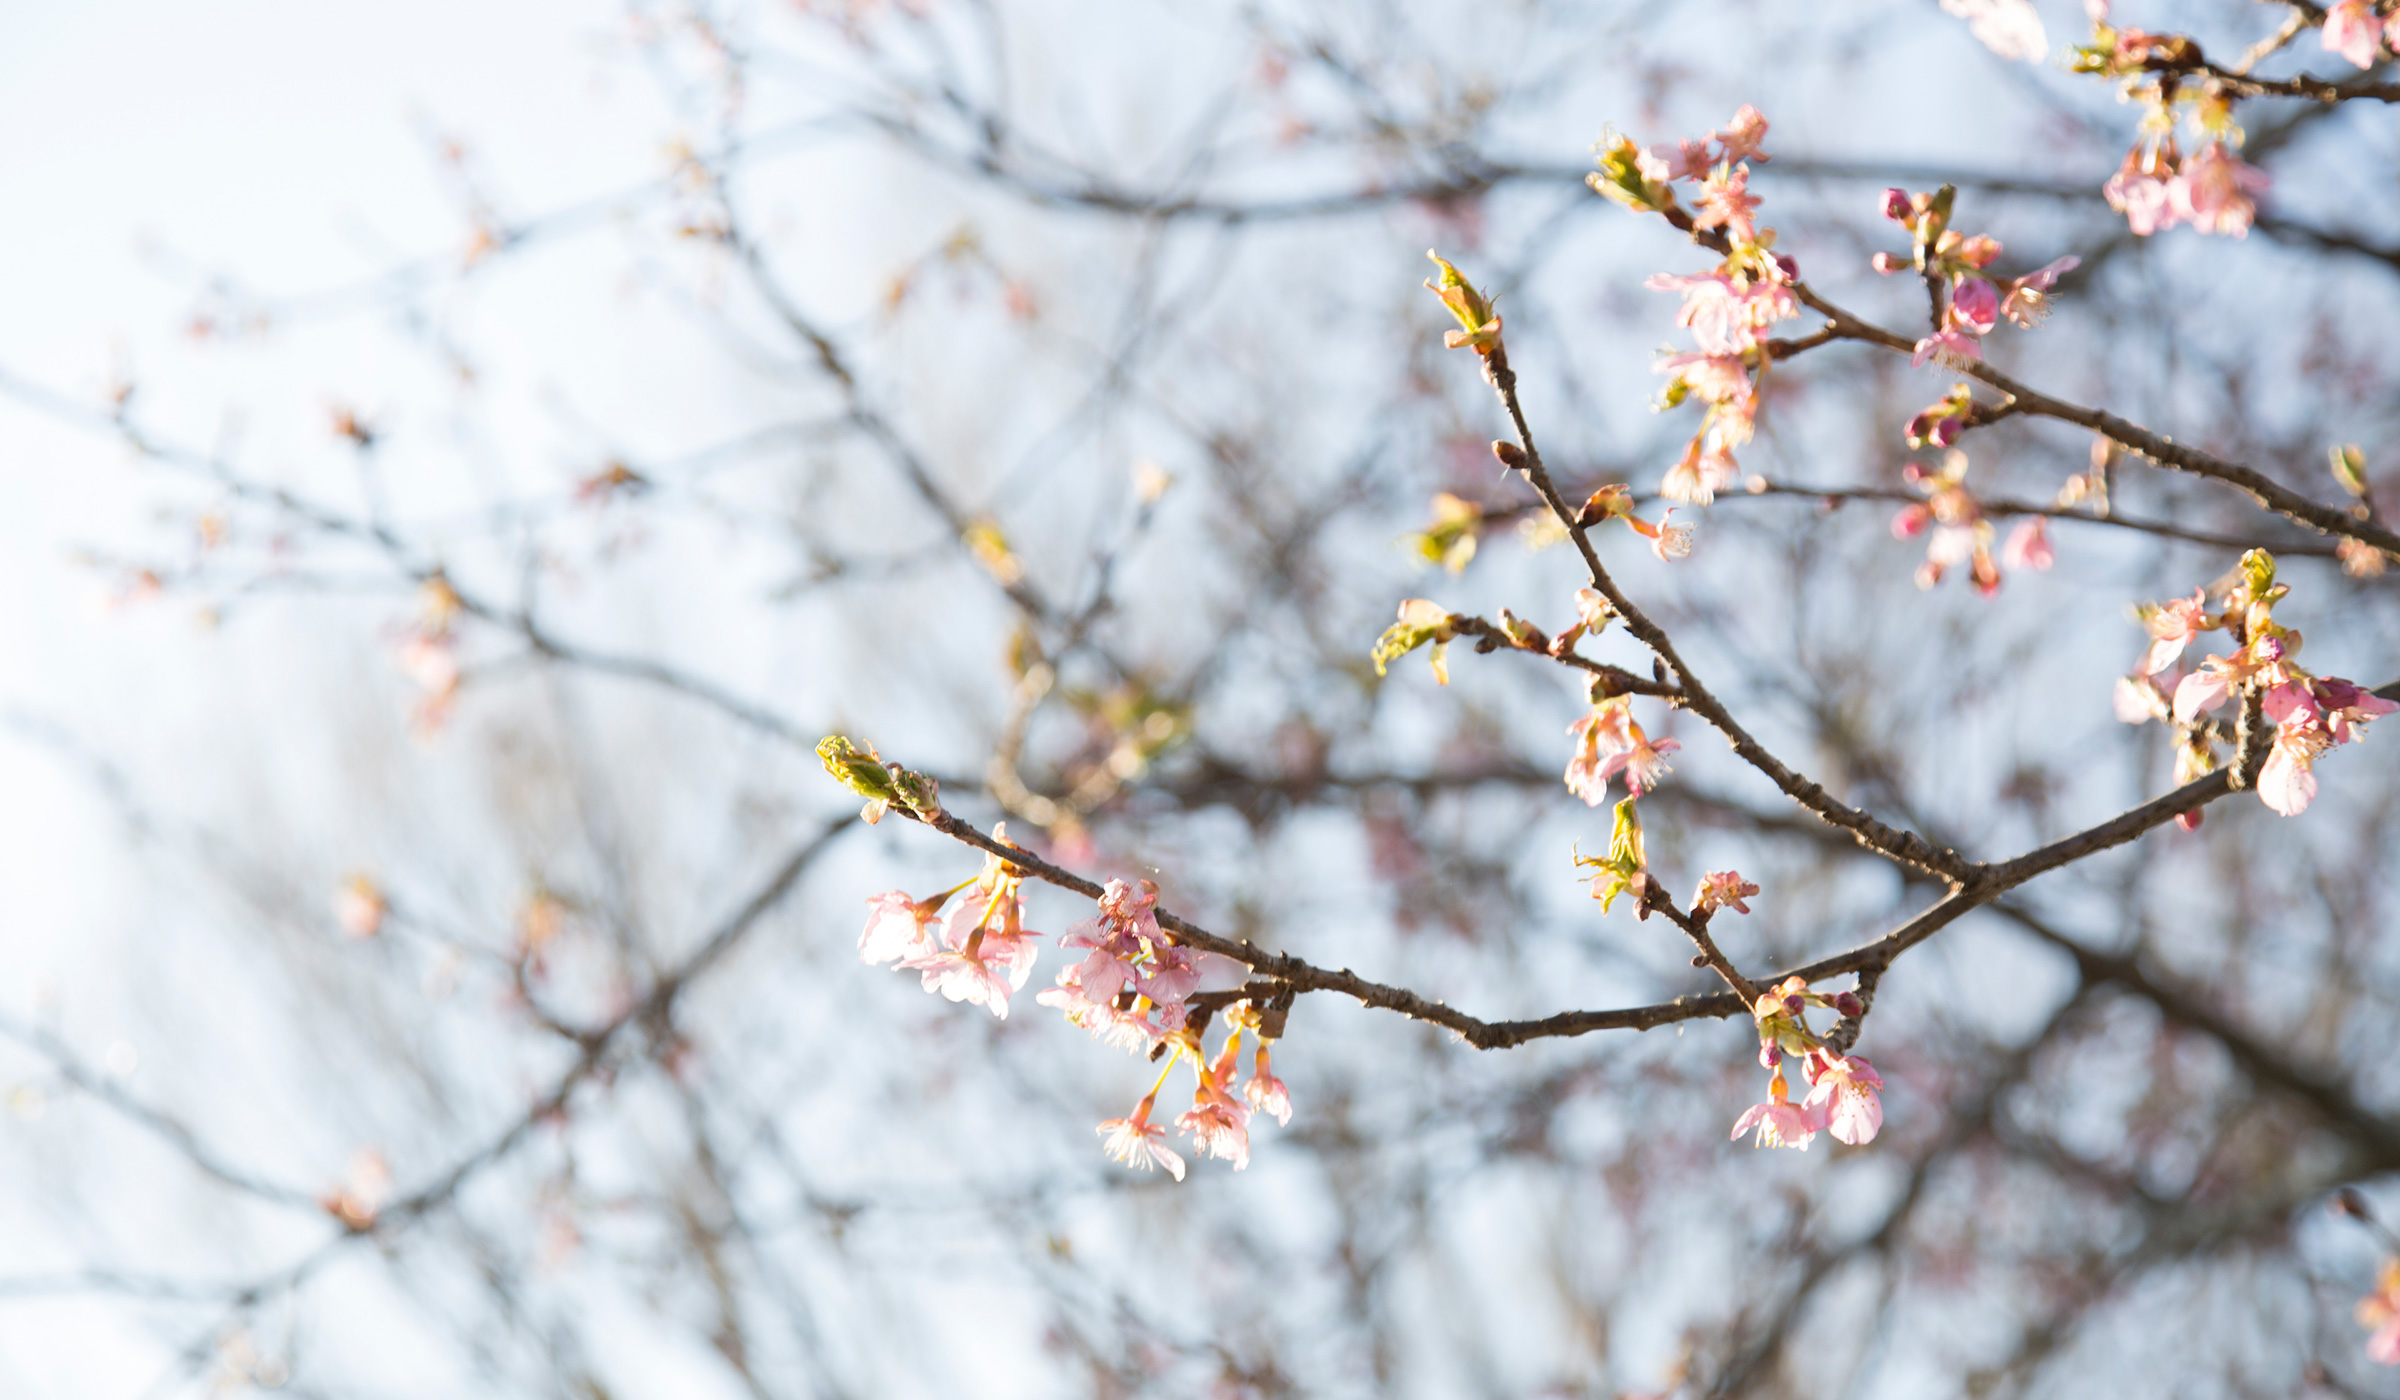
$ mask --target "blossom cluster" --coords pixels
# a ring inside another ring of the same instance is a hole
[[[1881,1076],[1864,1057],[1843,1054],[1807,1026],[1806,1013],[1810,1007],[1831,1008],[1840,1016],[1856,1019],[1865,1009],[1855,993],[1844,992],[1828,997],[1811,991],[1804,979],[1794,976],[1759,995],[1752,1009],[1761,1042],[1759,1062],[1771,1071],[1768,1099],[1747,1109],[1729,1134],[1736,1139],[1755,1130],[1757,1146],[1806,1149],[1818,1132],[1829,1132],[1836,1140],[1853,1145],[1864,1145],[1877,1135],[1882,1123]],[[1799,1062],[1811,1090],[1802,1103],[1791,1103],[1785,1065],[1793,1059]]]
[[[1033,941],[1042,935],[1023,928],[1022,874],[999,856],[988,856],[984,869],[975,878],[921,900],[897,890],[870,898],[871,915],[858,943],[861,960],[869,964],[896,963],[899,969],[921,972],[923,988],[954,1001],[986,1006],[997,1018],[1007,1018],[1010,994],[1025,983],[1038,953]]]
[[[2400,706],[2342,678],[2311,675],[2293,659],[2301,646],[2301,634],[2274,621],[2273,608],[2290,590],[2275,581],[2275,561],[2266,551],[2246,553],[2219,611],[2210,612],[2208,590],[2137,610],[2152,641],[2137,671],[2118,684],[2116,707],[2119,718],[2135,723],[2171,718],[2181,735],[2175,779],[2180,785],[2216,768],[2214,745],[2199,721],[2231,699],[2259,698],[2261,716],[2274,726],[2272,744],[2254,779],[2261,801],[2287,817],[2305,810],[2319,790],[2312,766],[2325,751],[2359,738],[2366,724]],[[2179,667],[2188,647],[2206,632],[2227,632],[2236,646],[2229,654],[2204,656],[2199,664],[2162,681],[2161,676]],[[2182,820],[2187,829],[2197,824],[2197,812]]]
[[[1155,916],[1158,887],[1146,879],[1131,887],[1113,878],[1105,887],[1096,917],[1074,925],[1060,940],[1060,946],[1092,950],[1084,961],[1060,971],[1054,986],[1039,993],[1036,1001],[1061,1011],[1069,1021],[1111,1045],[1148,1052],[1187,1024],[1185,999],[1197,988],[1202,976],[1196,955],[1165,937]]]
[[[1918,367],[1933,359],[1957,369],[1982,358],[1981,342],[2004,317],[2025,330],[2039,325],[2049,314],[2049,294],[2060,277],[2080,265],[2080,258],[2067,255],[2024,275],[2004,280],[1991,277],[1988,270],[2004,249],[2001,242],[1985,234],[1966,236],[1950,226],[1956,189],[1946,185],[1936,192],[1915,194],[1893,187],[1882,192],[1881,213],[1914,235],[1910,259],[1879,251],[1871,261],[1876,270],[1887,275],[1912,266],[1932,285],[1945,289],[1934,333],[1917,343],[1912,363]]]
[[[1660,273],[1647,281],[1650,289],[1683,294],[1677,322],[1692,332],[1698,352],[1669,354],[1656,367],[1669,378],[1657,406],[1667,410],[1695,397],[1709,406],[1700,426],[1661,484],[1661,495],[1686,504],[1708,505],[1716,493],[1742,480],[1734,451],[1752,438],[1761,389],[1772,358],[1764,342],[1768,327],[1799,315],[1797,264],[1772,250],[1777,233],[1757,225],[1758,198],[1748,192],[1749,161],[1772,159],[1760,148],[1770,124],[1755,107],[1744,105],[1727,126],[1700,139],[1644,149],[1622,136],[1603,142],[1590,183],[1598,191],[1637,210],[1665,214],[1678,208],[1673,182],[1686,180],[1696,186],[1692,229],[1720,232],[1727,256],[1716,270],[1686,275]]]
[[[1970,462],[1964,453],[1954,449],[1945,455],[1943,466],[1936,472],[1911,461],[1904,468],[1904,478],[1928,499],[1900,508],[1890,526],[1895,538],[1910,539],[1929,532],[1926,559],[1915,574],[1919,588],[1933,588],[1951,567],[1966,563],[1974,590],[1989,598],[2000,588],[2002,562],[2015,569],[2047,570],[2055,560],[2044,516],[2030,516],[2013,529],[1996,560],[1990,546],[1997,531],[1963,483]]]
[[[2125,214],[2130,231],[2142,237],[2184,223],[2204,234],[2245,236],[2255,216],[2255,197],[2269,186],[2268,176],[2236,155],[2245,135],[2233,118],[2234,97],[2217,78],[2187,71],[2198,59],[2198,49],[2189,38],[2108,25],[2103,4],[2090,41],[2074,53],[2075,70],[2122,80],[2122,97],[2144,107],[2139,134],[2121,167],[2102,188],[2109,205]],[[2184,155],[2176,138],[2180,126],[2198,143],[2195,154]],[[2325,37],[2331,48],[2337,31],[2329,19]]]
[[[1199,1081],[1192,1107],[1175,1120],[1200,1153],[1247,1166],[1251,1118],[1264,1113],[1287,1125],[1292,1114],[1287,1087],[1271,1071],[1269,1025],[1280,1021],[1243,1002],[1227,1011],[1233,1029],[1213,1059],[1201,1049],[1208,1013],[1192,1014],[1187,1003],[1202,981],[1201,955],[1178,944],[1158,926],[1156,885],[1109,880],[1095,916],[1071,927],[1059,945],[1091,950],[1035,998],[1106,1043],[1166,1059],[1158,1081],[1129,1116],[1104,1121],[1097,1127],[1108,1157],[1144,1171],[1164,1165],[1178,1181],[1185,1175],[1185,1159],[1165,1145],[1165,1126],[1150,1121],[1158,1095],[1177,1064],[1190,1062]],[[918,900],[900,889],[873,896],[858,947],[862,961],[921,973],[923,989],[1007,1016],[1011,994],[1025,984],[1036,959],[1038,933],[1023,927],[1022,869],[1001,855],[989,855],[982,871],[969,881]],[[1235,1090],[1240,1049],[1246,1034],[1257,1038],[1252,1075]],[[995,838],[1008,847],[1004,829]]]

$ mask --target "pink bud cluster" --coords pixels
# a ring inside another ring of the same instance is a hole
[[[1022,927],[1021,877],[1015,868],[995,855],[975,879],[919,901],[896,889],[870,898],[871,915],[858,943],[862,961],[872,964],[895,962],[899,969],[921,972],[923,989],[955,1001],[987,1006],[997,1018],[1006,1018],[1011,993],[1025,983],[1038,953],[1033,941],[1042,935]]]
[[[1930,531],[1925,561],[1915,575],[1920,589],[1937,585],[1949,568],[1966,563],[1974,591],[1989,598],[2000,588],[2002,562],[2015,569],[2047,570],[2055,560],[2044,516],[2029,516],[2012,531],[1996,560],[1990,547],[1996,531],[1963,483],[1969,463],[1965,453],[1953,449],[1945,455],[1943,468],[1935,472],[1913,462],[1904,467],[1905,480],[1928,498],[1924,503],[1905,506],[1894,517],[1891,528],[1895,538],[1908,539]]]
[[[2311,803],[2319,787],[2312,766],[2325,751],[2360,738],[2366,724],[2400,706],[2339,677],[2315,677],[2291,659],[2301,646],[2301,633],[2274,622],[2273,607],[2289,590],[2274,581],[2274,560],[2256,549],[2245,556],[2238,581],[2227,592],[2221,612],[2207,612],[2207,591],[2143,608],[2139,613],[2152,640],[2138,671],[2119,685],[2116,709],[2120,718],[2133,723],[2170,718],[2183,733],[2176,779],[2185,783],[2215,768],[2214,747],[2197,727],[2201,717],[2237,697],[2259,696],[2262,717],[2274,726],[2272,745],[2255,778],[2261,801],[2282,815],[2297,815]],[[2238,645],[2229,655],[2209,655],[2167,684],[2157,677],[2179,664],[2188,646],[2208,631],[2226,630]]]
[[[1937,192],[1912,195],[1896,187],[1883,191],[1881,212],[1915,236],[1912,259],[1881,251],[1872,258],[1876,270],[1887,275],[1910,267],[1947,288],[1937,330],[1917,343],[1912,363],[1920,367],[1932,359],[1957,369],[1982,358],[1981,340],[1993,331],[2003,316],[2025,330],[2038,326],[2049,315],[2049,294],[2060,276],[2080,265],[2080,258],[2069,255],[2014,279],[1996,280],[1987,273],[2004,246],[1987,235],[1965,236],[1948,226],[1955,192],[1948,186]]]
[[[1809,1029],[1805,1014],[1810,1007],[1830,1008],[1846,1018],[1861,1015],[1864,1009],[1856,994],[1846,992],[1829,997],[1810,991],[1804,979],[1794,976],[1759,996],[1752,1010],[1761,1040],[1760,1063],[1771,1071],[1768,1099],[1745,1110],[1729,1135],[1736,1139],[1755,1130],[1757,1146],[1807,1149],[1817,1133],[1829,1131],[1838,1141],[1859,1146],[1874,1139],[1884,1116],[1878,1092],[1884,1086],[1881,1076],[1864,1057],[1840,1053]],[[1796,1059],[1811,1089],[1802,1104],[1790,1103],[1785,1064]]]

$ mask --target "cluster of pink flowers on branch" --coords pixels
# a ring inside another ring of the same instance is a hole
[[[1288,1090],[1271,1070],[1269,1027],[1281,1014],[1241,1002],[1229,1010],[1230,1032],[1213,1059],[1202,1052],[1204,1016],[1164,1037],[1153,1053],[1167,1056],[1159,1078],[1128,1117],[1103,1121],[1097,1128],[1108,1156],[1140,1171],[1163,1165],[1180,1181],[1186,1168],[1181,1156],[1165,1146],[1166,1128],[1149,1120],[1159,1095],[1178,1063],[1190,1062],[1197,1080],[1192,1106],[1174,1120],[1176,1129],[1190,1138],[1197,1152],[1231,1162],[1238,1172],[1249,1163],[1251,1121],[1259,1114],[1274,1117],[1279,1125],[1288,1125],[1291,1114]],[[1239,1056],[1245,1036],[1256,1037],[1252,1075],[1235,1090]]]
[[[1037,1002],[1061,1011],[1069,1021],[1109,1044],[1148,1053],[1186,1026],[1185,1000],[1200,984],[1201,971],[1197,956],[1169,940],[1156,921],[1157,886],[1146,879],[1131,887],[1113,878],[1105,888],[1096,917],[1074,925],[1060,940],[1060,946],[1093,950],[1082,963],[1061,970],[1053,987],[1038,994]]]
[[[1686,504],[1705,505],[1742,478],[1733,451],[1753,436],[1760,392],[1772,358],[1763,341],[1770,326],[1798,315],[1796,263],[1772,252],[1777,233],[1756,223],[1759,200],[1748,192],[1749,160],[1769,161],[1761,146],[1770,124],[1755,107],[1745,105],[1726,127],[1697,141],[1641,149],[1629,138],[1604,139],[1590,183],[1595,190],[1635,210],[1663,214],[1679,208],[1673,181],[1690,181],[1697,186],[1689,226],[1698,231],[1720,231],[1728,252],[1718,269],[1693,275],[1657,274],[1647,286],[1684,295],[1677,323],[1691,330],[1699,352],[1668,355],[1657,368],[1670,377],[1657,406],[1668,410],[1695,396],[1709,406],[1700,426],[1660,487],[1663,495]]]
[[[1981,340],[1995,329],[2003,317],[2028,330],[2037,326],[2049,315],[2049,294],[2059,278],[2081,264],[2078,256],[2063,256],[2034,271],[2012,279],[1996,280],[1987,271],[2003,250],[2003,244],[1987,235],[1965,236],[1950,226],[1956,188],[1946,185],[1936,192],[1914,194],[1895,188],[1883,191],[1882,214],[1914,235],[1910,260],[1883,251],[1874,255],[1873,267],[1887,275],[1912,266],[1933,287],[1946,288],[1934,333],[1916,343],[1913,365],[1921,366],[1931,359],[1958,368],[1982,358]]]
[[[2312,765],[2326,750],[2357,739],[2369,722],[2400,707],[2340,677],[2316,677],[2292,660],[2301,647],[2301,634],[2274,621],[2273,608],[2290,590],[2275,581],[2275,560],[2263,549],[2245,554],[2219,612],[2209,612],[2207,590],[2138,610],[2152,641],[2138,671],[2118,684],[2117,714],[2131,723],[2170,718],[2181,734],[2176,781],[2183,783],[2215,769],[2215,751],[2199,721],[2231,699],[2258,698],[2260,716],[2274,727],[2271,745],[2254,778],[2261,801],[2287,817],[2305,810],[2319,789]],[[2188,646],[2209,631],[2226,631],[2236,645],[2231,654],[2207,656],[2168,685],[2158,677],[2180,663]]]
[[[894,961],[899,969],[920,972],[924,989],[952,1000],[989,1007],[995,1017],[1006,1019],[1010,994],[1025,983],[1039,951],[1032,941],[1042,935],[1022,927],[1022,872],[998,856],[988,856],[986,866],[974,879],[919,901],[896,889],[870,898],[871,915],[859,941],[860,958],[871,965]]]
[[[1107,1156],[1142,1171],[1164,1165],[1179,1182],[1187,1171],[1183,1157],[1165,1146],[1166,1126],[1151,1121],[1158,1095],[1177,1064],[1189,1061],[1199,1081],[1192,1107],[1174,1121],[1202,1153],[1247,1166],[1251,1118],[1264,1113],[1287,1125],[1292,1114],[1288,1089],[1272,1072],[1269,1044],[1280,1033],[1291,995],[1288,989],[1260,1003],[1213,992],[1193,1008],[1211,956],[1181,945],[1159,925],[1156,884],[1112,879],[1102,888],[1095,916],[1070,927],[1060,946],[1091,950],[1035,998],[1104,1042],[1166,1061],[1158,1080],[1129,1116],[1104,1121],[1097,1127]],[[898,889],[872,896],[858,947],[862,961],[920,973],[924,989],[1007,1016],[1010,996],[1024,985],[1037,958],[1039,933],[1024,928],[1022,865],[992,852],[975,878],[920,899]],[[840,736],[828,736],[818,748],[829,774],[868,800],[868,821],[894,808],[936,826],[950,820],[938,807],[931,780],[884,760]],[[1202,1037],[1220,1005],[1231,1029],[1213,1059],[1203,1052]],[[1245,1036],[1256,1039],[1252,1073],[1236,1090],[1238,1058]],[[992,839],[1007,851],[1018,850],[999,827]]]
[[[2001,587],[2001,562],[2018,569],[2047,570],[2055,560],[2044,516],[2031,516],[2014,528],[1996,560],[1990,548],[1996,531],[1963,483],[1970,462],[1964,453],[1954,449],[1947,453],[1940,471],[1931,471],[1912,461],[1904,467],[1904,478],[1928,500],[1900,508],[1890,527],[1895,538],[1911,539],[1930,530],[1925,561],[1918,569],[1915,580],[1920,588],[1933,588],[1951,567],[1966,563],[1974,591],[1989,598]]]
[[[2123,97],[2144,107],[2140,134],[2121,167],[2102,189],[2110,205],[2126,215],[2129,229],[2141,237],[2184,223],[2203,233],[2245,236],[2255,216],[2255,197],[2269,186],[2268,176],[2236,156],[2244,132],[2232,117],[2235,95],[2220,78],[2195,70],[2201,56],[2189,37],[2110,27],[2103,5],[2090,42],[2074,51],[2074,71],[2120,79]],[[2195,155],[2184,156],[2175,136],[2183,125],[2198,144]]]
[[[1752,1009],[1760,1040],[1759,1062],[1771,1071],[1768,1099],[1745,1110],[1729,1135],[1737,1139],[1755,1129],[1759,1146],[1807,1149],[1817,1133],[1829,1131],[1839,1142],[1863,1146],[1877,1135],[1882,1123],[1881,1076],[1864,1057],[1844,1054],[1809,1028],[1805,1014],[1810,1007],[1830,1008],[1845,1019],[1861,1017],[1865,1008],[1855,993],[1845,992],[1829,997],[1811,991],[1804,979],[1795,976],[1760,994]],[[1790,1103],[1786,1063],[1797,1060],[1811,1089],[1802,1104]]]

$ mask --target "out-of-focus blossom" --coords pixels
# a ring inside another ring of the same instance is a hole
[[[1967,21],[1971,35],[2000,58],[2040,64],[2047,54],[2047,39],[2040,17],[2029,0],[1940,0],[1943,11]]]
[[[363,873],[350,876],[337,888],[334,900],[334,914],[338,926],[350,937],[361,939],[374,937],[381,929],[390,909],[388,900],[374,880]]]
[[[2232,155],[2221,141],[2207,146],[2187,162],[2180,177],[2168,187],[2174,217],[2205,233],[2245,237],[2255,215],[2255,197],[2272,183],[2264,172]]]
[[[2357,1303],[2355,1315],[2360,1324],[2373,1332],[2365,1346],[2370,1359],[2383,1365],[2400,1365],[2400,1259],[2387,1258],[2381,1268],[2375,1290]]]
[[[1952,324],[1918,341],[1913,348],[1912,367],[1921,367],[1930,362],[1935,362],[1954,370],[1963,370],[1968,364],[1980,361],[1982,357],[1980,343],[1976,336]]]
[[[2373,0],[2338,0],[2326,9],[2321,38],[2323,50],[2338,54],[2361,70],[2372,67],[2378,59],[2383,23],[2376,14]]]
[[[2055,557],[2048,533],[2046,517],[2032,516],[2022,521],[2013,529],[2003,545],[2000,556],[2001,562],[2009,568],[2046,571],[2053,565]]]

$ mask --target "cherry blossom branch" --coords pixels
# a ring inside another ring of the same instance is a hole
[[[1713,911],[1703,907],[1688,912],[1680,908],[1654,878],[1644,886],[1640,909],[1643,914],[1658,912],[1681,929],[1698,950],[1691,960],[1693,967],[1704,967],[1716,972],[1745,1006],[1756,1006],[1761,990],[1741,974],[1714,942],[1708,930]]]
[[[2251,468],[2182,445],[2105,411],[2088,408],[2041,393],[1981,360],[1967,362],[1963,372],[2008,396],[2005,411],[2049,418],[2083,427],[2159,464],[2230,485],[2250,496],[2258,505],[2323,533],[2345,535],[2400,556],[2400,534],[2335,507],[2319,504]],[[1917,342],[1873,324],[1816,294],[1805,282],[1795,281],[1791,287],[1799,301],[1826,317],[1836,338],[1870,343],[1915,357]],[[1696,244],[1724,255],[1731,246],[1721,233],[1696,228],[1690,213],[1674,205],[1657,212]]]
[[[1985,516],[2004,518],[2033,516],[2125,530],[2206,545],[2237,549],[2267,548],[2276,554],[2336,558],[2337,548],[2308,540],[2269,542],[2191,529],[2169,523],[2125,517],[2114,513],[2102,516],[2069,507],[2039,505],[2024,501],[1977,496],[1974,503]],[[1770,482],[1759,488],[1720,495],[1718,503],[1736,502],[1752,496],[1789,496],[1814,498],[1830,503],[1869,501],[1917,505],[1924,499],[1919,493],[1887,488],[1812,488],[1801,484]]]
[[[1629,631],[1664,662],[1679,686],[1682,707],[1694,712],[1727,738],[1735,753],[1802,806],[1890,858],[1959,884],[1969,877],[1972,862],[1911,832],[1901,831],[1832,797],[1821,785],[1798,774],[1761,745],[1693,674],[1665,632],[1620,589],[1603,565],[1576,510],[1562,498],[1539,457],[1518,395],[1516,378],[1503,349],[1496,348],[1487,360],[1490,376],[1517,436],[1501,460],[1521,473],[1565,525],[1597,589],[1611,604]]]
[[[2352,516],[2341,508],[2320,504],[2251,468],[2179,444],[2105,411],[2084,407],[2037,391],[1981,360],[1967,363],[1963,372],[2009,397],[2005,407],[2014,412],[2071,423],[2101,435],[2158,464],[2232,486],[2250,496],[2259,506],[2327,534],[2346,535],[2390,553],[2400,554],[2400,534]],[[1838,338],[1861,341],[1914,356],[1916,342],[1865,321],[1821,297],[1800,282],[1794,289],[1800,301],[1827,317]]]
[[[1684,688],[1661,679],[1639,676],[1621,667],[1595,661],[1572,650],[1560,652],[1516,634],[1479,616],[1451,613],[1448,624],[1457,635],[1478,637],[1477,653],[1510,650],[1546,657],[1560,664],[1589,673],[1607,686],[1609,694],[1636,694],[1680,703],[1685,698]]]

